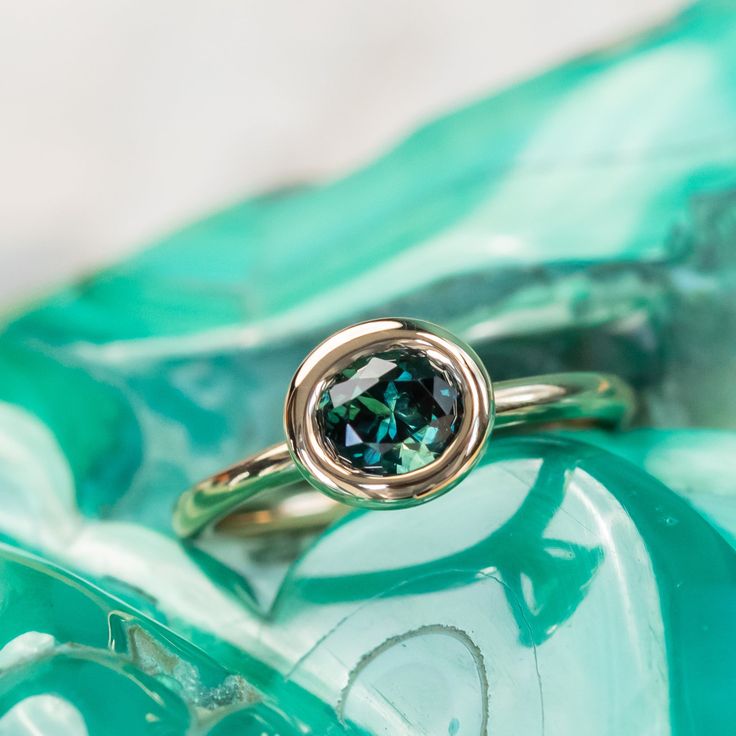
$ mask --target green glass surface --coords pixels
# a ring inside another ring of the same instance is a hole
[[[337,182],[260,196],[195,224],[111,268],[5,317],[0,338],[0,734],[114,734],[439,734],[731,736],[736,719],[736,391],[736,130],[736,6],[724,0],[701,3],[649,34],[580,59],[428,124],[375,163]],[[591,430],[493,440],[484,461],[450,494],[419,508],[387,512],[353,512],[319,536],[246,541],[221,536],[183,545],[171,533],[171,508],[180,490],[232,461],[281,439],[281,402],[291,374],[307,351],[333,330],[361,318],[404,315],[438,322],[470,341],[496,380],[575,368],[619,373],[636,386],[642,401],[636,429],[613,436]]]

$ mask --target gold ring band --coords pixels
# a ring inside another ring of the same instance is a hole
[[[470,347],[437,326],[415,320],[387,319],[359,323],[336,333],[315,348],[298,368],[287,393],[284,416],[286,441],[272,446],[202,481],[182,494],[175,507],[173,525],[179,537],[192,537],[213,526],[250,535],[321,527],[352,506],[375,508],[402,508],[430,500],[454,487],[469,472],[485,450],[491,432],[512,427],[585,422],[614,428],[627,420],[634,411],[634,393],[622,379],[606,374],[582,372],[546,375],[492,384],[484,365]],[[464,409],[454,426],[454,434],[439,456],[425,465],[397,474],[374,474],[346,462],[325,439],[324,423],[319,421],[319,403],[338,372],[365,355],[381,355],[396,349],[428,356],[432,364],[458,386]]]

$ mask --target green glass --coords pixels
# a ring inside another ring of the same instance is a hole
[[[736,467],[736,393],[733,388],[736,335],[736,135],[736,13],[730,0],[696,5],[653,33],[550,72],[426,125],[376,163],[338,182],[255,198],[198,223],[110,269],[6,317],[0,337],[0,584],[0,732],[31,734],[30,722],[62,736],[81,733],[338,734],[621,734],[730,735],[736,722]],[[640,429],[615,435],[583,431],[493,440],[481,465],[451,493],[422,507],[392,512],[354,512],[314,538],[245,541],[221,536],[183,545],[171,533],[171,509],[178,494],[196,480],[281,438],[281,404],[290,376],[306,352],[335,328],[382,314],[413,316],[442,324],[471,343],[497,380],[545,372],[584,369],[619,373],[638,388]]]

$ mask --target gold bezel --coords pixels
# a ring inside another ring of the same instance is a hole
[[[493,425],[494,407],[492,383],[484,366],[472,349],[438,326],[422,321],[407,319],[377,319],[350,326],[332,335],[310,352],[296,372],[290,384],[285,403],[284,422],[289,451],[295,463],[310,484],[343,503],[366,507],[403,507],[428,501],[449,490],[465,476],[481,456]],[[425,352],[430,359],[453,376],[462,394],[464,411],[457,433],[443,453],[435,460],[422,468],[399,475],[387,476],[369,475],[339,462],[325,445],[317,419],[316,409],[326,385],[341,370],[361,356],[396,347],[405,347]]]

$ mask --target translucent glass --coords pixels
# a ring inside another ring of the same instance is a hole
[[[731,1],[699,4],[651,35],[575,62],[433,122],[371,166],[339,182],[254,199],[192,226],[121,264],[7,317],[0,341],[0,586],[0,733],[32,734],[34,728],[61,734],[394,734],[730,735],[736,722],[736,458],[734,369],[736,337],[736,135],[736,24]],[[617,435],[583,431],[494,440],[484,463],[450,494],[419,509],[352,514],[318,536],[250,542],[220,537],[193,546],[180,544],[170,531],[171,509],[178,492],[201,477],[280,438],[281,400],[293,368],[321,337],[353,320],[387,314],[433,319],[472,342],[496,380],[565,369],[617,371],[636,386],[641,397],[640,428]]]

